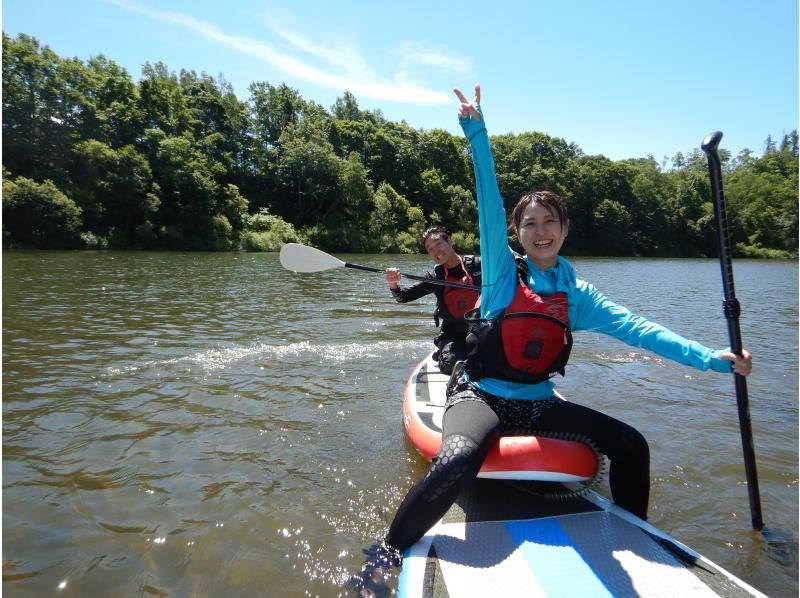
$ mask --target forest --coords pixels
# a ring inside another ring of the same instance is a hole
[[[381,111],[361,110],[355,97],[346,90],[328,109],[282,83],[252,82],[244,102],[225,79],[146,62],[139,80],[102,54],[86,60],[61,57],[31,36],[21,34],[13,39],[3,33],[2,115],[3,169],[2,224],[3,248],[277,251],[284,242],[302,242],[336,253],[419,253],[419,234],[431,224],[448,227],[460,252],[478,252],[477,217],[471,161],[467,140],[439,129],[423,130],[385,119]],[[550,189],[567,197],[573,230],[564,247],[564,255],[675,257],[716,256],[716,229],[705,155],[699,149],[658,160],[652,156],[616,161],[600,155],[585,155],[575,143],[533,131],[491,136],[500,188],[508,211],[526,190]],[[735,256],[795,259],[798,247],[798,135],[795,129],[778,140],[767,137],[761,151],[721,152],[731,242]]]

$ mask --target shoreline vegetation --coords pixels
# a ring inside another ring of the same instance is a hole
[[[60,57],[33,37],[21,33],[14,40],[3,33],[3,248],[276,251],[286,242],[306,243],[327,251],[349,253],[420,253],[419,234],[434,223],[448,227],[459,252],[478,252],[477,221],[471,160],[466,140],[439,129],[423,130],[385,119],[381,111],[360,110],[356,98],[346,90],[328,110],[284,84],[252,82],[247,101],[240,101],[226,79],[192,71],[172,72],[162,63],[144,65],[138,83],[127,71],[101,54],[86,60]],[[659,160],[651,156],[612,161],[601,155],[585,155],[576,144],[537,132],[491,136],[500,188],[509,208],[526,190],[551,189],[568,197],[571,220],[583,234],[568,237],[563,251],[574,256],[716,257],[716,230],[705,156],[698,149]],[[721,149],[731,243],[735,257],[796,258],[798,251],[798,135],[795,129],[777,141],[767,136],[761,156],[746,148],[736,155]]]

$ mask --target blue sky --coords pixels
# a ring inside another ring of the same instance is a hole
[[[458,135],[454,85],[470,93],[475,82],[480,82],[489,133],[539,131],[574,142],[587,154],[602,154],[615,160],[653,155],[657,160],[696,149],[709,131],[724,131],[722,147],[736,154],[746,147],[760,155],[767,134],[776,139],[798,127],[798,4],[796,0],[533,0],[437,2],[408,0],[400,3],[320,0],[267,1],[245,0],[4,0],[2,11],[5,34],[29,33],[63,57],[88,58],[101,53],[127,69],[137,82],[144,62],[163,62],[176,73],[183,68],[225,77],[244,100],[253,81],[284,82],[328,109],[346,88],[353,92],[363,109],[381,109],[386,117],[422,129],[442,128]]]

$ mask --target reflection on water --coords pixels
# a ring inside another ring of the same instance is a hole
[[[381,537],[407,487],[425,468],[404,441],[399,415],[402,387],[413,365],[427,352],[434,332],[431,299],[400,306],[391,299],[381,275],[341,270],[299,276],[280,269],[276,255],[218,254],[7,252],[3,254],[3,589],[13,596],[68,595],[339,595],[341,582],[362,564],[362,549]],[[772,596],[797,595],[796,537],[792,534],[788,567],[768,558],[758,537],[751,533],[732,383],[727,377],[690,370],[598,335],[580,334],[561,391],[571,399],[605,410],[638,427],[648,437],[653,455],[651,521]],[[735,264],[745,343],[756,355],[756,373],[748,380],[765,521],[772,527],[795,532],[797,519],[797,268],[794,262],[742,262]],[[620,303],[711,346],[726,346],[718,266],[713,260],[579,260],[574,260],[579,273]],[[358,256],[354,261],[378,267],[397,265],[410,272],[422,272],[429,266],[423,256]]]

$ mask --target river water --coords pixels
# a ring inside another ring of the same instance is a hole
[[[400,306],[391,299],[382,276],[344,268],[316,274],[293,274],[282,269],[274,254],[65,252],[3,252],[3,590],[9,596],[338,596],[341,581],[362,564],[361,550],[381,537],[407,488],[426,468],[404,440],[400,418],[402,386],[415,363],[432,347],[432,298]],[[578,333],[572,358],[559,390],[569,398],[609,413],[639,428],[652,445],[650,521],[771,596],[797,596],[798,450],[798,265],[794,261],[738,261],[734,269],[745,346],[754,354],[755,369],[748,381],[764,521],[788,541],[778,557],[752,532],[732,377],[689,369],[609,338]],[[719,267],[715,260],[621,259],[573,259],[579,276],[591,281],[616,302],[714,348],[727,346]],[[425,256],[358,256],[339,256],[351,262],[421,274],[429,265]]]

